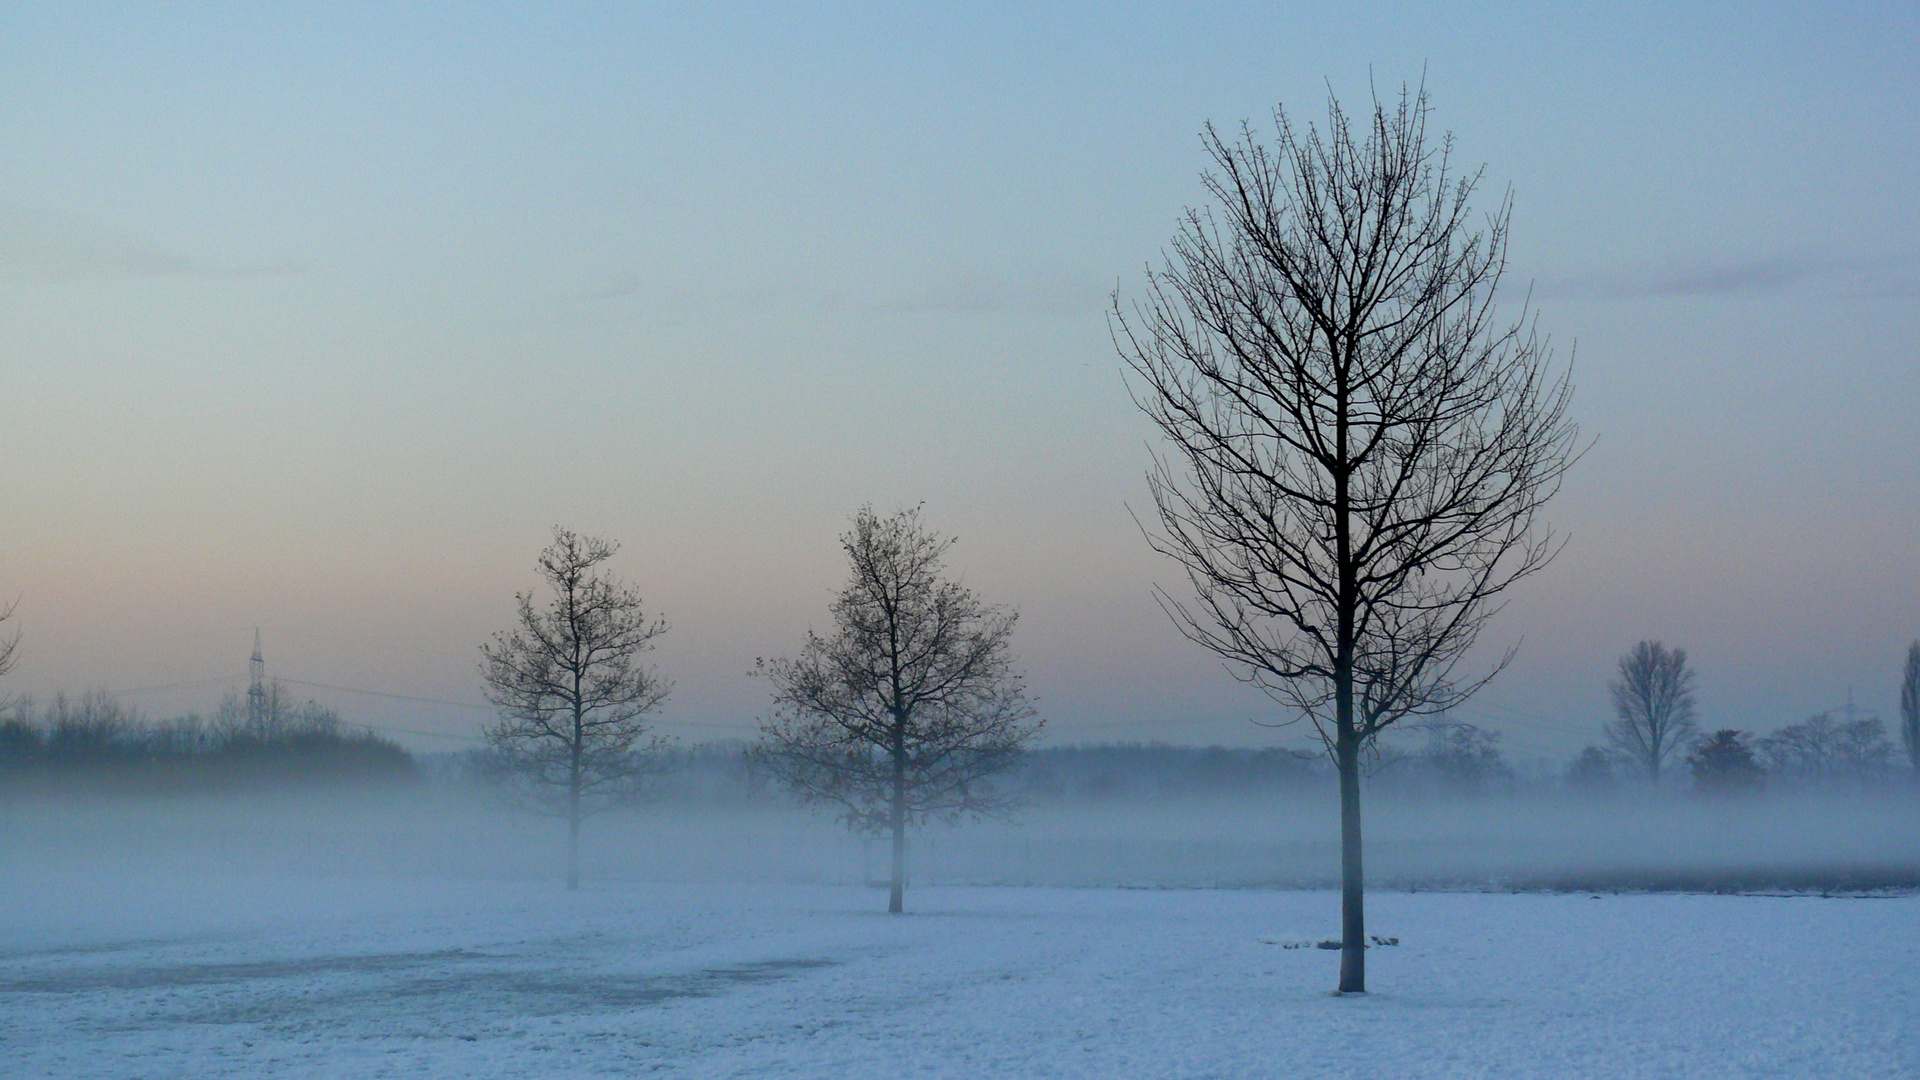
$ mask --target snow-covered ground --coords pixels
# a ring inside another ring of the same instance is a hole
[[[574,895],[545,880],[119,873],[70,866],[12,873],[0,886],[0,1074],[10,1077],[558,1077],[606,1075],[864,1077],[1912,1077],[1920,1074],[1920,898],[1375,892],[1369,929],[1401,943],[1369,952],[1371,995],[1333,997],[1338,953],[1277,944],[1332,936],[1338,898],[1326,891],[917,886],[906,917],[880,914],[885,895],[857,885],[593,882]]]

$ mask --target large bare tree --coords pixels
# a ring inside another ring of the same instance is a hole
[[[1920,782],[1920,639],[1910,644],[1906,655],[1899,695],[1902,743],[1910,762],[1915,780]]]
[[[1397,105],[1377,101],[1357,129],[1334,101],[1325,128],[1296,129],[1284,109],[1275,109],[1276,141],[1266,145],[1248,124],[1231,140],[1208,125],[1203,140],[1214,167],[1202,180],[1212,206],[1189,211],[1140,301],[1112,309],[1116,343],[1132,374],[1133,395],[1172,446],[1148,472],[1159,525],[1148,539],[1185,569],[1192,598],[1158,597],[1188,637],[1226,659],[1231,670],[1313,724],[1338,767],[1341,803],[1343,948],[1339,989],[1365,991],[1361,760],[1381,730],[1409,715],[1440,713],[1461,703],[1506,662],[1463,676],[1459,665],[1509,586],[1544,566],[1557,548],[1537,516],[1574,456],[1576,432],[1567,415],[1570,385],[1526,315],[1502,322],[1494,301],[1505,263],[1510,201],[1477,224],[1469,205],[1481,173],[1454,173],[1450,137],[1429,138],[1427,95],[1403,91]]]
[[[851,577],[832,604],[833,630],[824,635],[809,631],[797,656],[763,663],[773,686],[775,710],[763,729],[761,760],[804,798],[841,806],[853,826],[890,833],[892,846],[889,912],[904,911],[906,829],[928,816],[950,819],[1001,809],[1006,801],[991,779],[1017,761],[1042,725],[1026,694],[1010,648],[1016,613],[984,604],[971,590],[943,578],[943,557],[955,541],[928,531],[917,508],[883,518],[863,508],[841,541],[850,562]]]
[[[1612,746],[1646,773],[1649,784],[1658,785],[1666,762],[1686,755],[1697,733],[1694,718],[1693,674],[1684,649],[1670,649],[1658,641],[1642,641],[1618,660],[1618,676],[1609,685],[1616,718],[1604,731]]]
[[[602,565],[618,551],[617,543],[556,528],[553,542],[539,554],[538,568],[552,595],[539,607],[532,592],[517,593],[518,625],[482,646],[482,671],[489,699],[499,711],[499,723],[485,730],[496,768],[530,804],[559,813],[568,823],[567,888],[578,888],[580,825],[587,814],[632,800],[653,763],[657,740],[646,740],[649,714],[666,701],[671,686],[640,662],[667,627],[663,619],[648,617],[637,590],[622,583]]]

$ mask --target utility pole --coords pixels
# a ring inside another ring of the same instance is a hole
[[[264,686],[264,663],[259,629],[256,627],[254,644],[250,662],[250,680],[247,710],[249,730],[256,735],[264,734],[266,723],[266,692]]]

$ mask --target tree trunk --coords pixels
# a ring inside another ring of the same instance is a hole
[[[1365,993],[1365,930],[1359,758],[1360,749],[1357,737],[1342,734],[1336,752],[1340,784],[1341,810],[1342,952],[1339,988],[1340,993]]]
[[[576,891],[579,886],[579,848],[580,816],[577,794],[570,801],[568,824],[569,831],[568,847],[567,889]]]
[[[569,835],[567,888],[571,891],[579,888],[578,852],[583,778],[584,727],[581,685],[581,668],[577,656],[573,669],[573,691],[572,700],[573,726],[569,765],[568,810]]]
[[[892,840],[889,914],[901,914],[904,910],[904,895],[906,844],[904,747],[896,740],[893,763],[894,777],[890,816]]]
[[[1354,658],[1359,589],[1353,549],[1348,368],[1343,363],[1337,375],[1335,449],[1339,465],[1333,470],[1334,538],[1338,577],[1334,670],[1336,755],[1341,791],[1342,954],[1339,993],[1365,993],[1364,881],[1363,877],[1359,763],[1362,737],[1355,713]],[[1351,362],[1355,342],[1349,337],[1346,341],[1328,340],[1332,353]]]
[[[579,886],[579,838],[581,815],[581,787],[582,783],[581,750],[576,721],[576,736],[571,761],[567,808],[568,826],[568,853],[567,886],[568,890],[577,890]]]

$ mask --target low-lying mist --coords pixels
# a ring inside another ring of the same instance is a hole
[[[1920,789],[1892,782],[1841,790],[1789,789],[1719,799],[1624,786],[1598,794],[1542,785],[1459,792],[1377,777],[1366,800],[1367,877],[1376,887],[1530,889],[1866,890],[1920,887]],[[0,872],[14,891],[190,877],[345,878],[560,881],[564,863],[564,823],[511,807],[484,785],[464,779],[455,759],[428,760],[423,779],[370,785],[163,794],[14,787],[0,797]],[[1162,753],[1158,774],[1119,770],[1029,772],[1026,804],[1009,818],[921,826],[912,836],[909,872],[913,883],[1137,887],[1321,888],[1338,882],[1338,816],[1332,781],[1312,762],[1250,772],[1235,784],[1218,770],[1181,771],[1204,751]],[[584,881],[852,883],[885,879],[886,844],[849,830],[828,811],[801,807],[753,778],[734,752],[670,775],[650,802],[593,817],[584,827]]]

